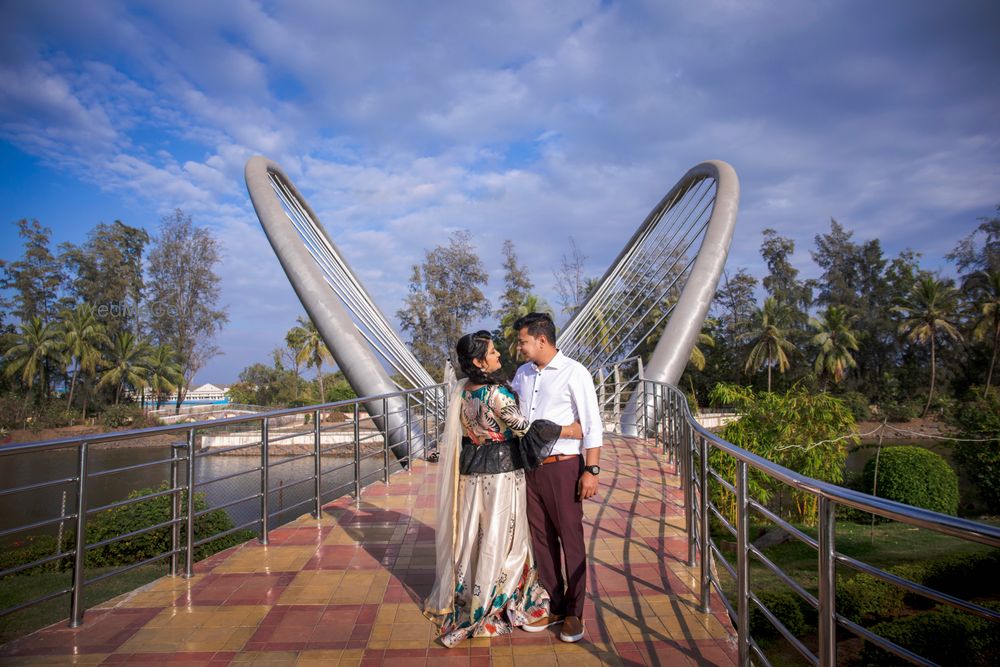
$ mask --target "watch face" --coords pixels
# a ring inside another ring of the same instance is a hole
[[[600,472],[600,467],[595,465],[590,465],[592,466],[586,466],[585,469],[588,473],[589,472],[594,475],[598,475]]]

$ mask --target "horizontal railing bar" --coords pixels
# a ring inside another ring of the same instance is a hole
[[[710,542],[710,548],[717,561],[723,565],[729,575],[735,580],[737,579],[737,574],[735,569],[723,555],[714,542]]]
[[[935,663],[931,662],[911,651],[892,642],[837,614],[836,619],[839,625],[850,631],[856,635],[872,643],[881,648],[916,664],[928,667],[940,667]]]
[[[775,514],[756,501],[752,499],[749,502],[751,507],[780,527],[784,530],[804,543],[818,550],[818,542],[814,539]]]
[[[256,525],[260,523],[260,519],[254,519],[232,528],[194,542],[192,546],[196,547],[201,546],[207,543],[224,537],[241,530],[244,530],[253,525]]]
[[[750,636],[749,641],[749,647],[756,657],[764,667],[773,667],[772,665],[757,643]]]
[[[177,493],[183,489],[168,489],[133,498],[129,498],[119,501],[87,510],[87,515],[94,514],[103,511],[138,503],[143,501]]]
[[[91,479],[122,472],[171,463],[186,460],[186,457],[182,458],[168,458],[155,460],[111,469],[99,471],[88,474],[88,479]]]
[[[149,558],[139,562],[130,564],[118,569],[98,575],[84,582],[84,585],[90,585],[111,577],[123,574],[130,571],[156,562],[173,555],[183,553],[184,548],[179,548]]]
[[[736,496],[735,486],[720,476],[717,472],[710,468],[709,468],[708,472],[710,477],[714,479],[732,494]]]
[[[72,592],[72,587],[47,594],[41,597],[30,600],[29,601],[0,610],[0,617],[2,617],[32,606],[55,598]]]
[[[312,476],[304,478],[291,482],[282,484],[281,486],[275,487],[270,487],[268,491],[271,494],[286,490],[308,482],[315,482],[315,476]]]
[[[322,502],[322,498],[342,489],[351,488],[354,486],[355,482],[352,480],[336,486],[326,491],[321,492],[320,496]],[[334,498],[335,499],[339,498],[346,494],[342,493]]]
[[[327,469],[322,471],[322,476],[332,473],[348,468],[353,467],[354,463],[353,459],[347,463],[337,467]],[[353,484],[353,480],[351,483]]]
[[[273,469],[279,466],[306,458],[313,457],[315,456],[315,451],[311,451],[307,453],[286,457],[282,457],[277,461],[269,461],[270,464],[269,469]]]
[[[714,515],[723,525],[732,536],[736,537],[737,533],[736,529],[730,523],[713,504],[709,504],[708,506],[710,513]]]
[[[219,505],[201,510],[194,513],[195,518],[203,516],[217,510],[221,510],[250,500],[259,499],[263,495],[259,491],[248,496]]]
[[[725,608],[731,620],[735,623],[738,616],[736,611],[723,590],[720,581],[713,577],[714,578],[710,578],[710,583],[716,592],[719,599]]]
[[[278,437],[271,437],[269,432],[268,443],[271,444],[298,437],[309,436],[314,435],[314,429],[309,429],[309,430],[285,435]]]
[[[90,443],[106,443],[167,434],[182,433],[195,429],[218,428],[235,424],[258,421],[264,418],[273,418],[314,412],[316,410],[327,411],[338,407],[360,405],[380,400],[415,394],[419,394],[439,388],[446,388],[444,382],[434,385],[351,399],[329,403],[272,410],[271,411],[204,421],[82,436],[71,437],[26,443],[11,444],[0,448],[0,456],[4,456],[72,446],[78,447]]]
[[[201,481],[194,483],[194,488],[202,487],[216,482],[223,481],[244,475],[254,473],[260,474],[261,468],[259,465],[255,467],[206,480]]]
[[[785,639],[790,644],[811,664],[815,665],[819,665],[819,658],[811,651],[794,635],[785,626],[757,596],[750,590],[750,600],[764,616]]]
[[[66,522],[76,518],[78,514],[74,513],[73,514],[62,516],[8,529],[0,531],[0,538],[13,534],[58,523]]]
[[[8,495],[16,493],[40,489],[72,482],[78,482],[79,478],[74,476],[75,477],[70,477],[17,487],[9,489],[0,490],[0,496]]]
[[[749,553],[755,556],[760,563],[766,567],[815,609],[819,609],[819,601],[801,585],[782,570],[772,561],[768,558],[756,547],[751,544],[748,548]]]
[[[216,447],[206,448],[199,451],[195,452],[195,459],[215,455],[219,455],[234,451],[260,447],[262,444],[262,440],[257,440],[251,443],[217,448]]]
[[[693,430],[706,439],[711,446],[788,485],[796,490],[827,499],[839,504],[945,534],[994,547],[1000,547],[1000,528],[993,526],[916,507],[871,495],[811,478],[774,463],[762,457],[727,442],[703,427],[693,418],[688,419]]]
[[[269,518],[279,515],[290,511],[301,505],[314,502],[314,498],[305,498],[303,500],[288,506],[279,509],[269,513]]]
[[[100,547],[144,534],[176,524],[182,524],[185,520],[184,516],[175,519],[171,519],[164,522],[119,535],[91,544],[85,545],[85,551],[90,551]]]
[[[848,556],[838,553],[836,557],[837,561],[853,568],[920,595],[978,616],[994,622],[1000,622],[1000,612],[960,599],[885,571]]]
[[[0,571],[0,578],[28,569],[42,565],[60,559],[75,555],[75,551],[71,551],[67,552],[62,552],[33,561],[29,563],[17,566]]]
[[[353,440],[349,442],[332,445],[332,446],[320,449],[320,453],[323,454],[337,449],[341,449],[347,447],[352,447],[354,444]]]

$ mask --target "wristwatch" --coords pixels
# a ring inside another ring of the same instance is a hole
[[[596,465],[589,465],[584,467],[584,470],[595,476],[599,475],[601,470],[600,466]]]

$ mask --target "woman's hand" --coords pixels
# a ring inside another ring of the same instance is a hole
[[[560,436],[561,438],[574,439],[582,439],[583,437],[582,425],[578,422],[574,422],[571,424],[562,426]]]

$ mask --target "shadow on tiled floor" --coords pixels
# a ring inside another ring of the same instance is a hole
[[[601,493],[584,507],[588,538],[590,603],[585,616],[587,636],[577,645],[560,642],[556,631],[475,639],[450,650],[436,642],[432,625],[420,614],[420,600],[430,591],[434,569],[434,498],[437,482],[437,466],[418,461],[411,472],[394,475],[390,484],[367,487],[359,504],[346,497],[327,505],[320,520],[307,516],[273,531],[267,548],[252,541],[199,562],[193,579],[167,577],[87,612],[84,626],[73,630],[60,623],[0,647],[0,664],[32,665],[141,663],[145,665],[465,665],[671,665],[735,665],[731,624],[723,611],[703,615],[695,609],[696,573],[684,565],[687,551],[679,483],[675,470],[641,440],[608,435],[602,458]]]

